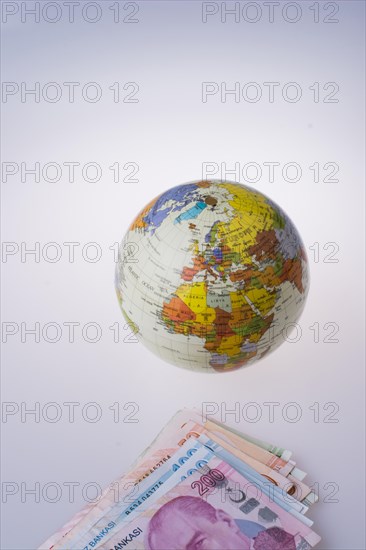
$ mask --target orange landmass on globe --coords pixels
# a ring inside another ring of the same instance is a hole
[[[202,255],[198,255],[193,257],[193,267],[190,267],[184,266],[182,272],[181,276],[183,280],[187,281],[191,281],[195,275],[205,267],[205,260],[203,256]]]
[[[164,304],[163,309],[163,316],[171,321],[181,323],[187,321],[194,320],[196,316],[194,312],[183,302],[181,298],[174,296],[169,302]]]
[[[159,197],[156,197],[147,204],[140,212],[131,224],[128,231],[132,231],[138,229],[142,229],[146,228],[148,224],[145,222],[143,218],[145,217],[161,195],[157,196]]]

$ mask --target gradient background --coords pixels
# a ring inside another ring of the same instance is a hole
[[[71,344],[65,328],[58,343],[12,335],[3,346],[2,400],[31,408],[55,401],[63,410],[62,418],[54,423],[28,415],[23,423],[19,413],[2,419],[2,483],[16,482],[20,490],[3,504],[2,549],[34,549],[85,504],[81,489],[91,482],[106,486],[126,469],[178,408],[214,402],[221,412],[255,402],[263,413],[257,422],[221,415],[231,426],[293,450],[298,466],[309,472],[308,481],[318,484],[320,501],[309,514],[322,538],[319,549],[364,550],[364,354],[364,252],[364,2],[319,3],[320,21],[315,24],[310,2],[300,2],[302,14],[298,23],[287,23],[281,14],[282,2],[271,24],[264,4],[261,20],[254,24],[228,16],[225,24],[218,13],[202,23],[202,2],[150,2],[138,2],[137,23],[113,23],[112,2],[98,3],[103,15],[94,25],[81,18],[82,1],[71,24],[61,1],[62,18],[54,24],[30,17],[22,24],[20,10],[3,24],[2,81],[26,82],[30,88],[36,82],[98,82],[104,92],[98,103],[87,103],[76,89],[75,103],[67,102],[66,90],[58,103],[36,102],[30,96],[23,104],[18,93],[3,103],[3,163],[98,162],[104,171],[99,182],[89,183],[77,171],[74,184],[67,181],[66,172],[56,184],[30,177],[23,183],[19,174],[2,181],[2,241],[34,246],[56,241],[64,250],[61,259],[54,263],[28,256],[23,263],[19,253],[2,260],[2,320],[19,324],[81,323]],[[109,247],[120,240],[133,217],[151,198],[171,186],[202,177],[202,162],[234,163],[299,162],[303,176],[296,184],[285,181],[279,172],[271,184],[264,170],[260,181],[250,184],[271,197],[285,209],[297,226],[309,253],[311,285],[308,301],[300,321],[301,339],[284,345],[256,365],[225,375],[196,374],[173,367],[153,356],[138,343],[122,341],[126,334],[114,290],[114,257]],[[221,103],[219,94],[202,103],[201,88],[204,81],[234,83],[259,82],[265,95],[258,103],[235,102],[231,96]],[[298,103],[285,102],[277,89],[274,103],[269,103],[262,82],[298,82],[304,94]],[[139,84],[138,103],[114,103],[109,85],[134,81]],[[316,82],[322,84],[335,81],[339,86],[338,103],[314,102],[309,86]],[[138,163],[137,182],[114,183],[109,167],[114,163]],[[339,165],[338,182],[315,182],[309,166],[333,161]],[[80,327],[92,321],[99,324],[103,334],[95,344],[83,340]],[[88,242],[97,242],[103,252],[99,262],[86,262],[79,250]],[[82,418],[81,408],[94,401],[103,413],[100,421],[93,423]],[[293,401],[302,413],[298,422],[290,422],[280,412]],[[41,490],[50,482],[64,488],[58,502],[50,503],[54,491],[44,498]],[[339,325],[338,343],[326,343],[325,322]],[[331,241],[339,247],[334,263],[326,262],[324,246]],[[29,489],[40,483],[40,503],[31,495],[21,498],[21,484]],[[74,262],[69,262],[63,242],[79,242]],[[73,423],[68,421],[65,402],[79,402]],[[137,404],[136,422],[125,421],[131,401]],[[324,23],[334,4],[338,7],[338,23]],[[115,423],[109,406],[118,401],[122,417]],[[64,483],[79,483],[72,503]],[[279,403],[272,423],[265,402]],[[120,342],[114,342],[110,326],[119,322]],[[313,324],[320,325],[320,342],[314,342]],[[313,243],[319,243],[320,259],[314,262]],[[120,2],[121,18],[133,9]],[[319,403],[319,422],[314,422],[314,403]]]

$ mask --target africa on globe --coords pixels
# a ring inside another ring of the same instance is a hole
[[[177,366],[205,372],[226,372],[251,364],[275,349],[285,341],[284,332],[297,321],[303,309],[309,286],[308,262],[303,243],[295,226],[283,210],[269,198],[253,188],[237,183],[219,180],[190,182],[168,189],[146,205],[132,222],[121,244],[119,260],[116,269],[116,291],[124,317],[141,342],[162,359]]]

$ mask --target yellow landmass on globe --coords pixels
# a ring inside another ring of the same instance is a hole
[[[265,316],[271,311],[274,306],[276,302],[276,292],[271,292],[266,289],[262,287],[260,288],[254,288],[246,290],[246,295],[248,299],[249,299],[251,303],[255,304],[256,309],[259,310],[262,315]]]

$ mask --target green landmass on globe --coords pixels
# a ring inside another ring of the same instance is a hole
[[[265,195],[248,186],[228,181],[210,180],[182,184],[165,191],[146,205],[132,222],[121,244],[120,255],[116,270],[116,289],[123,315],[138,339],[161,358],[177,366],[208,372],[225,372],[250,364],[277,348],[284,340],[284,330],[296,322],[303,309],[309,286],[308,260],[300,235],[291,220],[280,207]]]

